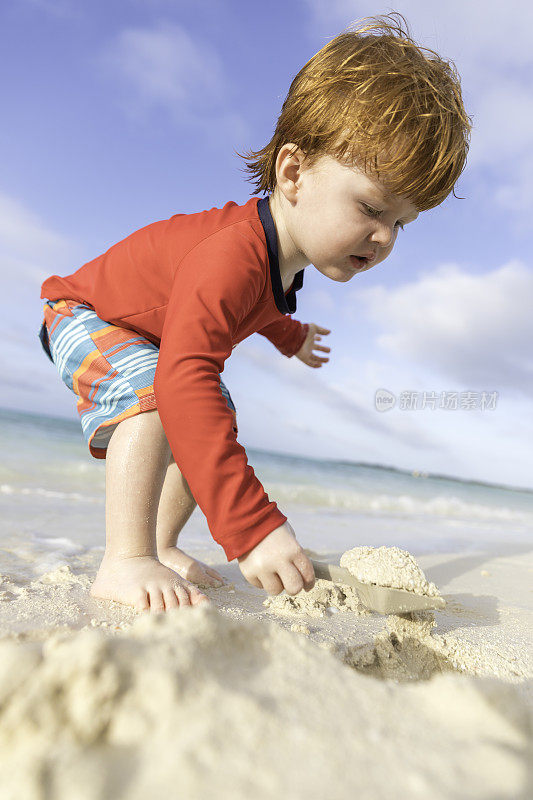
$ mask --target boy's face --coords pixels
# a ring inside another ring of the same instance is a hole
[[[311,170],[302,164],[303,154],[300,150],[293,156],[288,156],[292,146],[285,144],[278,154],[278,187],[285,226],[293,246],[292,265],[313,264],[321,273],[335,281],[348,281],[359,272],[365,271],[384,261],[391,252],[402,224],[406,225],[417,218],[418,212],[415,206],[407,199],[397,195],[388,195],[383,184],[372,176],[351,165],[346,165],[328,155],[323,155]],[[374,258],[360,261],[353,256],[370,256]]]

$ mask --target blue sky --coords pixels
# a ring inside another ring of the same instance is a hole
[[[420,0],[388,6],[342,0],[254,3],[249,2],[144,0],[74,2],[70,0],[18,0],[0,7],[2,101],[0,203],[0,268],[8,302],[0,321],[2,341],[3,406],[76,419],[75,399],[41,350],[37,334],[42,314],[39,286],[49,274],[69,274],[136,229],[156,220],[249,199],[252,188],[234,151],[262,147],[270,138],[291,80],[308,59],[346,26],[366,16],[401,11],[418,43],[453,61],[461,76],[464,102],[474,124],[468,163],[453,195],[400,232],[394,253],[385,262],[345,283],[335,283],[308,266],[295,318],[329,327],[330,362],[318,370],[283,356],[257,333],[236,348],[222,375],[237,406],[240,444],[296,454],[369,462],[533,488],[532,407],[533,269],[530,248],[533,206],[533,101],[531,96],[533,7],[524,0],[505,3],[450,0],[445,4]],[[496,408],[420,408],[423,393],[459,392],[472,392],[477,406],[483,392],[497,392]],[[387,389],[398,399],[393,409],[380,413],[373,400],[377,389]],[[400,392],[418,392],[417,408],[401,408]]]

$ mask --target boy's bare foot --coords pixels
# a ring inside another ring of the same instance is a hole
[[[175,546],[166,548],[158,549],[158,557],[161,563],[172,569],[185,579],[195,584],[212,587],[218,587],[224,584],[224,578],[214,569],[204,563],[190,556]]]
[[[149,610],[153,612],[160,612],[173,608],[209,602],[209,598],[194,585],[160,562],[156,557],[150,556],[118,557],[108,557],[104,555],[98,572],[90,591],[92,597],[112,600],[133,606],[140,611]]]

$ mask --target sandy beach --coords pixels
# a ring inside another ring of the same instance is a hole
[[[271,597],[244,582],[236,563],[223,563],[218,550],[196,554],[224,574],[226,586],[205,590],[212,604],[155,615],[91,598],[88,591],[99,562],[97,552],[86,553],[26,584],[9,578],[9,551],[4,551],[0,568],[0,796],[4,799],[84,800],[182,796],[192,800],[211,797],[252,798],[377,798],[526,798],[531,796],[531,728],[533,716],[533,609],[532,598],[533,558],[527,547],[514,546],[489,559],[473,554],[427,554],[417,559],[427,578],[437,585],[447,602],[446,610],[388,617],[365,610],[353,590],[320,580],[309,593]],[[308,551],[312,557],[338,564],[342,552]]]

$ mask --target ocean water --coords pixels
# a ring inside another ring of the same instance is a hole
[[[403,471],[380,466],[300,457],[247,448],[248,460],[267,493],[288,518],[302,546],[324,553],[342,551],[359,545],[396,546],[407,549],[416,556],[428,553],[486,552],[487,556],[529,550],[533,539],[533,491]],[[79,422],[0,409],[0,572],[27,581],[64,564],[84,563],[97,566],[105,546],[105,461],[90,457]],[[200,553],[219,551],[221,564],[225,563],[224,550],[212,540],[203,512],[197,507],[179,537],[180,547]]]

